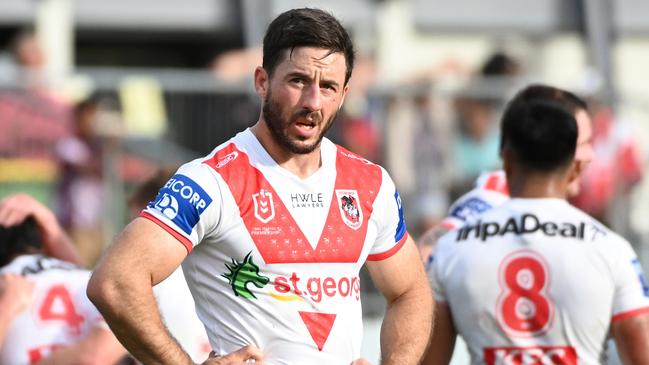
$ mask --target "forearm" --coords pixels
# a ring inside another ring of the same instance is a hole
[[[82,263],[77,250],[73,244],[71,239],[64,230],[53,213],[44,206],[33,203],[31,212],[39,224],[43,237],[43,247],[46,253],[51,256],[66,261],[78,264]]]
[[[88,292],[90,298],[102,314],[115,335],[126,349],[134,356],[144,364],[193,364],[192,360],[169,333],[162,322],[150,285],[147,281],[142,286],[142,281],[133,278],[125,282],[104,284],[97,284],[89,287]]]
[[[53,232],[49,239],[44,240],[44,249],[47,254],[51,256],[59,259],[77,264],[81,264],[81,260],[77,250],[73,244],[69,236],[62,230],[58,232]]]
[[[383,322],[381,330],[381,356],[383,365],[399,365],[418,364],[421,360],[430,336],[432,325],[433,307],[432,296],[427,284],[407,292],[397,298],[389,304]]]

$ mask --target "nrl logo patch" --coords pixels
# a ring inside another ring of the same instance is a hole
[[[359,198],[356,190],[335,190],[337,200],[342,219],[346,225],[355,230],[361,227],[363,219],[362,211],[359,205]]]
[[[274,218],[275,212],[274,210],[273,197],[271,192],[264,189],[262,189],[257,193],[253,194],[252,197],[254,205],[254,214],[257,219],[263,223],[267,223]]]

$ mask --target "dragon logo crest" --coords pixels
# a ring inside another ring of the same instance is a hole
[[[225,264],[230,273],[220,275],[226,278],[229,282],[235,295],[250,299],[257,299],[253,292],[247,288],[248,284],[252,284],[258,288],[263,288],[270,280],[268,277],[264,276],[259,273],[259,268],[252,260],[251,251],[247,254],[242,262],[239,262],[233,259],[231,264]]]

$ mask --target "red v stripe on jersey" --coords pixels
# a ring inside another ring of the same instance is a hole
[[[299,313],[319,351],[322,351],[330,333],[337,314],[299,311]]]
[[[372,206],[381,184],[381,171],[379,167],[364,160],[339,147],[336,158],[337,175],[328,216],[316,248],[313,248],[273,188],[260,171],[251,165],[248,156],[232,143],[215,154],[213,158],[204,162],[219,173],[228,185],[239,209],[242,218],[258,250],[266,264],[325,262],[351,263],[358,261],[365,239],[368,225],[372,212]],[[357,194],[355,205],[361,212],[361,219],[357,222],[352,222],[342,209],[341,199],[336,192],[353,191]]]

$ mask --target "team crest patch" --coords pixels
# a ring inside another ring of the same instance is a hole
[[[254,214],[257,219],[263,223],[267,223],[274,218],[275,213],[273,201],[273,196],[271,192],[264,189],[262,189],[257,193],[253,194],[252,197],[254,204]]]
[[[361,227],[363,219],[362,211],[359,205],[359,198],[356,190],[335,190],[336,195],[342,219],[346,225],[355,230]]]

